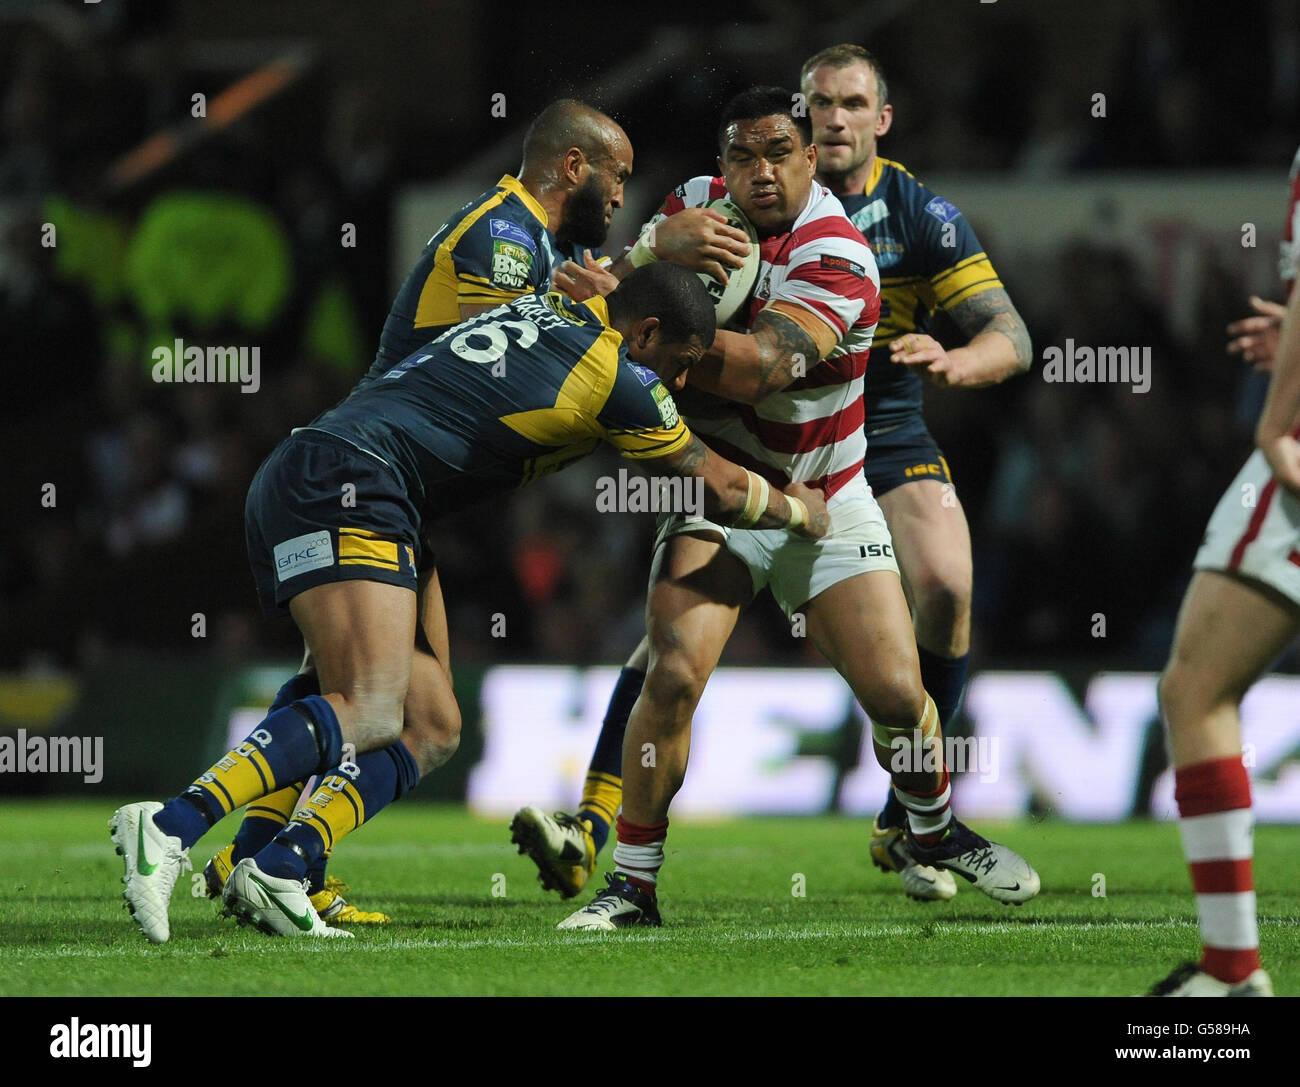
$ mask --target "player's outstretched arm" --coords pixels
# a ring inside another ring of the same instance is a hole
[[[610,270],[620,281],[635,267],[658,260],[668,260],[698,272],[710,275],[726,285],[728,281],[726,268],[742,268],[752,246],[744,232],[730,225],[724,216],[710,208],[690,207],[669,215],[660,214],[644,226],[637,243],[611,266]]]
[[[1268,461],[1278,482],[1294,493],[1300,494],[1300,443],[1291,435],[1300,421],[1300,290],[1293,290],[1282,325],[1274,367],[1264,408],[1256,429],[1256,444]]]
[[[786,528],[808,538],[822,538],[830,528],[823,493],[799,483],[790,484],[782,491],[771,486],[765,479],[710,450],[698,437],[692,435],[686,445],[675,453],[641,461],[649,470],[703,480],[705,516],[718,523],[740,528]]]
[[[756,404],[770,394],[784,389],[815,366],[835,343],[834,332],[811,316],[807,322],[826,336],[820,344],[809,329],[782,310],[777,302],[758,313],[749,335],[719,329],[711,348],[688,373],[688,384],[705,392],[743,403]]]
[[[918,332],[900,336],[891,343],[891,361],[923,369],[926,377],[942,387],[980,387],[998,383],[1028,370],[1032,361],[1032,344],[1024,322],[1003,288],[991,288],[962,301],[947,311],[969,341],[965,347],[946,350],[932,337]]]

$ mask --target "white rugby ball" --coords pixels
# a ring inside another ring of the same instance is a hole
[[[741,268],[727,267],[728,283],[724,284],[707,273],[698,273],[714,302],[716,323],[721,329],[739,313],[749,300],[756,283],[760,267],[759,239],[755,228],[738,206],[723,197],[709,201],[702,206],[724,216],[729,224],[738,228],[748,234],[751,242],[750,255]]]

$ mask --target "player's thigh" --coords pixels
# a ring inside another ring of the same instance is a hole
[[[390,583],[355,578],[319,584],[292,597],[288,608],[305,640],[323,695],[339,694],[348,701],[364,706],[367,712],[395,713],[398,723],[410,676],[417,615],[417,596],[411,589]]]
[[[928,644],[936,637],[943,637],[945,627],[950,629],[968,622],[973,577],[970,532],[964,510],[951,485],[930,478],[902,484],[877,497],[887,522],[906,591],[917,612],[918,629],[932,617],[931,627],[938,627],[919,640],[937,652],[946,647]]]
[[[646,691],[653,700],[694,703],[718,661],[742,609],[752,596],[754,583],[746,566],[714,535],[677,535],[668,537],[655,552],[647,604],[648,672]]]
[[[925,701],[910,613],[898,575],[891,570],[872,570],[837,582],[805,604],[808,634],[817,648],[846,680],[864,709],[874,720],[889,727],[908,727],[920,720]]]
[[[1238,703],[1295,636],[1300,625],[1300,608],[1285,596],[1261,582],[1213,570],[1196,571],[1180,609],[1173,646],[1161,683],[1161,698],[1171,727],[1177,728],[1188,715],[1202,714],[1222,705]]]

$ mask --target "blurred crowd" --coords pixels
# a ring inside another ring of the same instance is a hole
[[[243,496],[256,465],[283,436],[341,398],[369,364],[391,296],[389,213],[398,187],[446,172],[456,118],[402,119],[365,80],[332,77],[327,39],[284,91],[217,133],[190,139],[185,57],[203,54],[201,40],[182,50],[178,4],[121,4],[118,14],[14,20],[0,36],[0,355],[15,381],[0,439],[12,492],[0,548],[0,668],[78,668],[121,646],[249,658],[297,651],[292,625],[260,618],[245,558]],[[990,391],[928,395],[927,414],[950,463],[973,530],[976,570],[976,663],[1044,663],[1071,656],[1117,667],[1159,667],[1208,511],[1245,456],[1263,385],[1224,356],[1224,325],[1244,313],[1245,293],[1235,274],[1208,253],[1200,263],[1196,327],[1175,326],[1125,250],[1081,238],[1054,255],[1049,277],[999,266],[1037,344],[1148,344],[1161,377],[1144,396],[1124,386],[1046,384],[1036,372]],[[1129,103],[1107,140],[1067,108],[1050,73],[1066,63],[1042,21],[997,16],[1002,32],[941,66],[889,74],[908,116],[901,155],[915,168],[993,168],[1035,177],[1099,168],[1269,165],[1279,171],[1277,218],[1296,131],[1296,74],[1281,63],[1236,63],[1235,43],[1151,3],[1110,41],[1109,100]],[[653,516],[597,514],[595,481],[623,466],[603,451],[567,473],[441,524],[433,534],[451,619],[454,658],[617,663],[640,638]],[[639,141],[638,167],[660,182],[698,172],[702,144],[672,140],[663,127],[751,80],[772,81],[769,57],[723,25],[702,36],[697,66],[633,96],[618,113]],[[235,384],[160,384],[150,379],[154,345],[257,345],[261,388],[247,395]],[[735,664],[812,659],[766,596],[746,614],[726,658]],[[124,153],[170,127],[178,149],[129,185],[113,169]],[[556,95],[582,91],[568,75],[541,82],[555,29],[547,27],[514,74]],[[916,26],[886,24],[873,44],[883,56],[915,56]],[[1249,0],[1243,5],[1295,35],[1280,6]],[[806,19],[786,39],[812,50],[826,42]],[[358,245],[340,244],[340,224],[354,225]],[[963,33],[960,24],[931,28],[937,39]],[[724,70],[715,57],[729,47],[736,61]],[[248,69],[232,58],[231,80]]]

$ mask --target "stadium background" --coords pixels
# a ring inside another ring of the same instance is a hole
[[[105,736],[105,778],[93,787],[70,775],[0,775],[0,792],[172,792],[267,695],[299,650],[293,627],[259,619],[242,542],[242,497],[255,466],[281,436],[342,396],[367,365],[399,276],[445,214],[516,166],[527,121],[553,97],[574,95],[613,112],[634,140],[637,170],[608,246],[620,246],[673,183],[712,169],[714,114],[729,94],[755,81],[794,85],[802,58],[832,41],[858,40],[882,57],[897,118],[881,149],[966,211],[1028,324],[1035,344],[1035,370],[997,389],[929,395],[926,413],[951,465],[974,532],[975,564],[974,681],[962,732],[1002,728],[1003,786],[993,808],[1108,819],[1167,803],[1149,673],[1162,665],[1191,558],[1212,505],[1245,456],[1264,384],[1224,354],[1224,325],[1245,313],[1248,293],[1279,298],[1275,256],[1300,121],[1300,15],[1288,0],[1040,2],[945,0],[733,4],[724,14],[607,7],[522,20],[515,9],[433,3],[169,2],[0,3],[0,350],[11,391],[0,438],[8,494],[0,554],[0,729]],[[485,811],[514,806],[493,789],[531,765],[535,800],[572,801],[610,674],[640,636],[651,515],[597,515],[594,480],[619,466],[601,455],[558,478],[442,525],[436,533],[467,735],[460,754],[416,795],[457,798],[478,787]],[[716,804],[741,810],[867,810],[879,790],[860,763],[861,720],[765,596],[744,618],[723,665],[784,671],[740,674],[702,711],[722,753],[692,764]],[[1300,819],[1294,682],[1282,677],[1248,715],[1273,818]],[[259,348],[261,388],[152,383],[150,348],[174,340]],[[1042,350],[1066,343],[1151,348],[1152,388],[1043,382]],[[544,672],[501,672],[497,665],[552,666]],[[1071,769],[1090,769],[1070,797]],[[762,737],[737,756],[738,735]]]

